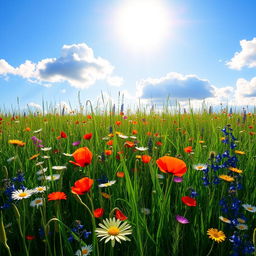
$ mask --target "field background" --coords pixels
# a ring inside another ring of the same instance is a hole
[[[256,159],[255,138],[255,114],[246,112],[232,113],[227,109],[214,113],[204,110],[195,112],[191,110],[170,112],[163,110],[159,112],[139,110],[135,113],[120,113],[118,108],[115,113],[107,110],[100,114],[91,109],[81,114],[76,112],[72,113],[33,114],[7,115],[1,114],[2,119],[0,127],[0,156],[1,204],[6,201],[4,179],[15,177],[20,170],[25,176],[24,186],[28,188],[44,185],[49,187],[44,196],[46,200],[44,205],[38,209],[30,207],[30,202],[34,197],[13,202],[19,211],[22,231],[25,236],[33,236],[32,240],[24,239],[24,243],[18,229],[17,213],[13,207],[1,210],[9,247],[12,255],[26,255],[24,248],[25,242],[29,255],[54,255],[73,255],[81,244],[77,241],[69,242],[70,231],[78,219],[86,230],[93,233],[83,240],[85,244],[93,244],[93,255],[207,255],[213,243],[207,236],[207,229],[217,228],[225,233],[227,238],[224,242],[214,245],[212,255],[228,255],[232,248],[232,244],[228,239],[235,230],[218,219],[223,214],[219,202],[228,192],[229,183],[225,181],[207,186],[202,185],[203,172],[194,169],[193,165],[198,163],[209,164],[210,153],[221,154],[227,150],[231,152],[235,150],[244,151],[244,155],[237,155],[238,160],[237,167],[243,171],[241,181],[243,189],[236,192],[235,196],[243,203],[255,205],[256,200],[255,187],[255,163]],[[93,222],[97,225],[108,217],[116,206],[128,217],[128,221],[132,228],[131,242],[116,243],[115,247],[111,248],[110,243],[99,242],[93,232]],[[166,155],[178,157],[186,163],[188,169],[181,183],[172,182],[172,174],[161,173],[156,164],[156,159]],[[75,181],[86,176],[94,180],[94,184],[90,192],[80,197],[91,210],[104,207],[105,212],[102,218],[93,220],[84,207],[79,204],[70,190]],[[77,167],[68,162],[74,158],[65,156],[61,153],[73,153],[78,147],[88,147],[93,152],[93,159],[90,165],[83,168]],[[247,217],[248,230],[236,231],[242,236],[246,235],[248,241],[252,241],[256,215],[240,207],[240,211]],[[36,173],[41,168],[34,164],[39,161],[44,161],[42,167],[48,167],[47,175],[58,173],[62,176],[56,181],[38,181]],[[221,130],[229,124],[236,139],[237,147],[232,151],[227,144],[222,143],[223,132]],[[189,195],[192,187],[198,194],[196,207],[190,207],[182,203],[181,197]],[[64,191],[67,195],[67,200],[55,201],[47,201],[47,194],[56,191]],[[52,217],[57,217],[61,222],[52,221],[48,226],[50,232],[47,238],[39,236],[38,229],[45,226]],[[138,147],[149,147],[153,150],[142,152],[124,146],[125,141],[135,141]],[[41,139],[44,146],[53,148],[46,152],[40,151],[33,143],[31,136]],[[105,178],[117,181],[113,186],[106,188],[98,188],[99,180]],[[178,223],[175,218],[177,214],[182,215],[189,219],[190,223],[185,225]],[[7,143],[11,139],[18,139],[26,143],[22,148]],[[138,156],[146,154],[152,157],[150,163],[144,164]],[[65,171],[53,171],[51,166],[68,166]],[[138,139],[123,139],[118,136],[119,133],[129,136],[136,136]],[[93,133],[92,140],[83,140],[83,134]],[[5,247],[0,244],[0,255],[8,255]],[[112,155],[102,157],[106,149],[112,149]],[[113,147],[106,145],[106,137],[113,140]],[[193,153],[183,152],[186,146],[192,146]],[[57,139],[62,130],[67,134],[66,138]],[[214,171],[210,169],[209,180],[213,181]],[[224,168],[216,174],[227,174],[228,170]],[[29,160],[30,156],[40,153],[37,159]],[[124,178],[117,177],[116,172],[124,172]],[[112,196],[108,199],[103,197],[101,191]],[[124,151],[120,160],[116,157],[120,151]],[[79,146],[71,145],[76,141],[82,141]],[[145,215],[143,208],[149,209],[150,213]],[[42,155],[48,155],[51,159],[42,159]],[[6,161],[13,156],[17,158],[12,161]],[[39,128],[43,131],[34,134]],[[122,121],[117,126],[116,121]],[[112,133],[115,137],[108,137]],[[158,174],[164,176],[159,178]]]

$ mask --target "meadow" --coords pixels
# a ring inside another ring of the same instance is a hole
[[[198,256],[213,255],[253,255],[256,238],[255,224],[256,200],[255,186],[256,182],[255,167],[256,156],[255,135],[255,114],[244,110],[238,110],[234,113],[226,108],[216,113],[207,109],[195,112],[191,109],[186,111],[180,110],[175,111],[147,112],[140,110],[134,113],[121,109],[111,109],[97,114],[92,107],[81,113],[80,111],[53,113],[0,114],[0,255],[53,255],[194,255]]]

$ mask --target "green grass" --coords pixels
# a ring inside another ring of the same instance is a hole
[[[11,116],[2,117],[0,128],[0,154],[1,206],[6,200],[5,191],[7,183],[2,179],[11,179],[21,171],[25,176],[24,186],[31,189],[44,184],[48,189],[44,194],[45,204],[37,209],[30,207],[30,201],[40,195],[33,195],[29,198],[14,202],[10,208],[2,210],[0,228],[0,255],[8,255],[7,244],[12,255],[36,255],[40,250],[40,255],[73,255],[82,245],[93,244],[93,255],[207,255],[212,243],[207,234],[208,228],[217,228],[224,231],[227,237],[226,241],[215,245],[211,255],[228,255],[232,247],[228,237],[232,235],[234,229],[219,220],[219,216],[223,215],[219,203],[220,199],[228,194],[228,184],[224,181],[217,185],[203,186],[202,181],[203,173],[193,169],[193,165],[199,163],[207,163],[211,151],[222,154],[229,147],[219,139],[224,136],[220,130],[230,123],[237,141],[237,150],[245,151],[246,155],[238,155],[238,168],[243,170],[242,179],[243,189],[236,192],[235,196],[245,203],[256,205],[256,195],[253,191],[256,183],[255,172],[255,135],[249,133],[254,131],[254,115],[248,115],[244,123],[240,114],[229,116],[225,113],[209,114],[205,112],[184,114],[163,112],[146,114],[142,111],[128,115],[127,120],[119,115],[114,115],[106,111],[102,114],[94,114],[91,108],[92,119],[88,119],[86,115],[79,114],[61,115],[53,114],[20,116],[11,121]],[[113,249],[109,243],[99,242],[94,231],[96,226],[111,215],[116,206],[127,216],[133,231],[129,242],[116,243]],[[187,164],[187,172],[183,177],[183,183],[174,183],[172,174],[161,173],[155,161],[165,155],[181,158]],[[80,196],[83,203],[92,211],[97,208],[104,208],[104,215],[99,219],[92,218],[89,212],[75,197],[70,191],[75,181],[86,176],[94,180],[94,184],[89,193]],[[90,165],[83,168],[75,166],[68,162],[74,158],[65,156],[61,153],[73,153],[78,147],[88,147],[94,155]],[[147,147],[150,139],[153,145],[151,153],[135,151],[131,148],[124,147],[125,140],[134,141],[134,138],[123,139],[117,136],[116,131],[131,137],[133,130],[137,130],[136,138],[137,145]],[[62,176],[56,181],[38,181],[36,173],[41,167],[34,164],[39,161],[44,161],[42,167],[48,167],[47,175],[58,173]],[[73,233],[75,240],[69,243],[68,238],[71,234],[71,227],[79,220],[86,230],[93,233],[86,239],[80,239],[79,235]],[[247,218],[248,230],[242,231],[237,230],[240,235],[248,234],[247,240],[252,241],[255,219],[256,214],[239,209]],[[189,207],[182,203],[181,197],[189,195],[191,187],[198,192],[196,207]],[[113,154],[105,157],[104,161],[100,158],[106,149],[110,148],[102,138],[109,136],[111,126],[113,130]],[[47,195],[55,191],[66,192],[67,200],[47,201]],[[104,176],[111,180],[117,180],[113,186],[106,188],[98,188],[98,180]],[[45,152],[38,150],[31,139],[32,135],[38,137],[46,148],[51,146],[52,150]],[[191,223],[184,225],[178,223],[175,218],[176,214],[186,216]],[[151,163],[145,164],[135,156],[147,154],[152,156]],[[7,143],[11,139],[18,139],[26,143],[24,147],[18,147]],[[67,169],[63,171],[53,171],[51,166],[67,165]],[[186,154],[183,149],[192,145],[194,154]],[[83,135],[90,132],[94,134],[90,141],[83,139]],[[41,226],[48,235],[41,238],[38,231]],[[62,130],[67,134],[67,138],[57,139]],[[125,172],[124,178],[117,178],[116,172]],[[101,191],[112,196],[108,200],[102,196]],[[40,153],[38,158],[29,161],[30,156]],[[72,146],[73,141],[81,141],[80,146]],[[150,214],[143,213],[142,208],[150,209]],[[227,167],[216,174],[228,173]],[[120,159],[115,158],[120,151],[124,151]],[[49,155],[51,159],[41,159],[42,155]],[[43,128],[41,132],[34,135],[33,131]],[[34,236],[33,240],[26,240],[27,235]],[[159,179],[157,174],[162,174],[165,178]],[[115,121],[121,121],[121,126],[116,125]],[[159,141],[163,142],[161,146],[155,144]],[[14,155],[15,160],[7,162]],[[24,131],[27,126],[32,131]],[[213,176],[212,170],[209,177]]]

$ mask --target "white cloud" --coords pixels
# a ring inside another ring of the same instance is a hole
[[[33,102],[31,102],[27,104],[29,108],[30,107],[38,109],[42,109],[41,105]]]
[[[9,75],[7,74],[17,75],[28,80],[29,82],[38,83],[41,85],[49,87],[49,83],[66,82],[70,84],[71,86],[82,89],[87,88],[94,84],[98,80],[106,80],[111,85],[116,86],[120,86],[124,80],[120,77],[112,75],[114,68],[109,61],[100,57],[95,57],[92,49],[84,43],[79,44],[63,45],[60,58],[49,58],[41,60],[37,63],[33,63],[28,60],[16,68],[15,68],[10,65],[3,59],[0,60],[0,75]]]
[[[181,99],[202,99],[214,96],[214,87],[210,84],[208,80],[198,78],[196,75],[184,75],[177,73],[172,72],[163,77],[159,78],[148,78],[137,82],[137,96],[146,99],[153,99],[158,100],[167,99],[168,96],[172,98],[183,100]]]
[[[108,77],[107,78],[107,82],[108,84],[113,86],[120,87],[123,83],[123,78],[118,76],[110,76]]]
[[[0,59],[0,75],[5,75],[9,73],[13,73],[15,70],[12,66],[7,63],[4,59]]]
[[[242,49],[240,52],[236,52],[232,59],[228,62],[226,64],[230,69],[234,69],[239,70],[242,68],[247,66],[247,67],[251,68],[256,67],[256,38],[251,39],[253,40],[241,40],[240,43]]]
[[[243,78],[239,78],[236,83],[236,87],[237,89],[236,93],[241,96],[248,97],[256,97],[256,76],[249,81]]]
[[[242,78],[238,79],[235,86],[219,87],[213,86],[208,80],[202,79],[195,75],[184,75],[176,73],[169,73],[164,77],[156,79],[157,78],[150,78],[138,81],[137,84],[137,97],[141,98],[143,104],[155,104],[159,105],[166,104],[168,96],[171,97],[171,101],[168,103],[170,107],[177,102],[182,108],[191,106],[196,109],[202,108],[203,104],[206,106],[221,106],[219,105],[238,106],[243,107],[249,105],[251,106],[256,105],[256,76],[250,80],[247,80]]]

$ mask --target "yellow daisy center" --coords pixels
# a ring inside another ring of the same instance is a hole
[[[26,197],[28,194],[29,193],[23,192],[19,194],[19,197]]]
[[[203,166],[197,166],[197,169],[201,170],[202,168],[203,170]]]
[[[38,204],[42,202],[42,201],[38,199],[38,200],[35,201],[36,204]]]
[[[113,236],[117,236],[120,232],[119,228],[118,228],[115,226],[111,226],[108,230],[108,234]]]
[[[39,191],[43,191],[43,188],[40,187],[36,189]]]
[[[247,207],[247,210],[252,211],[254,209],[251,207]]]
[[[87,249],[83,249],[82,251],[82,255],[84,255],[85,253],[85,256],[88,252],[88,250]]]

